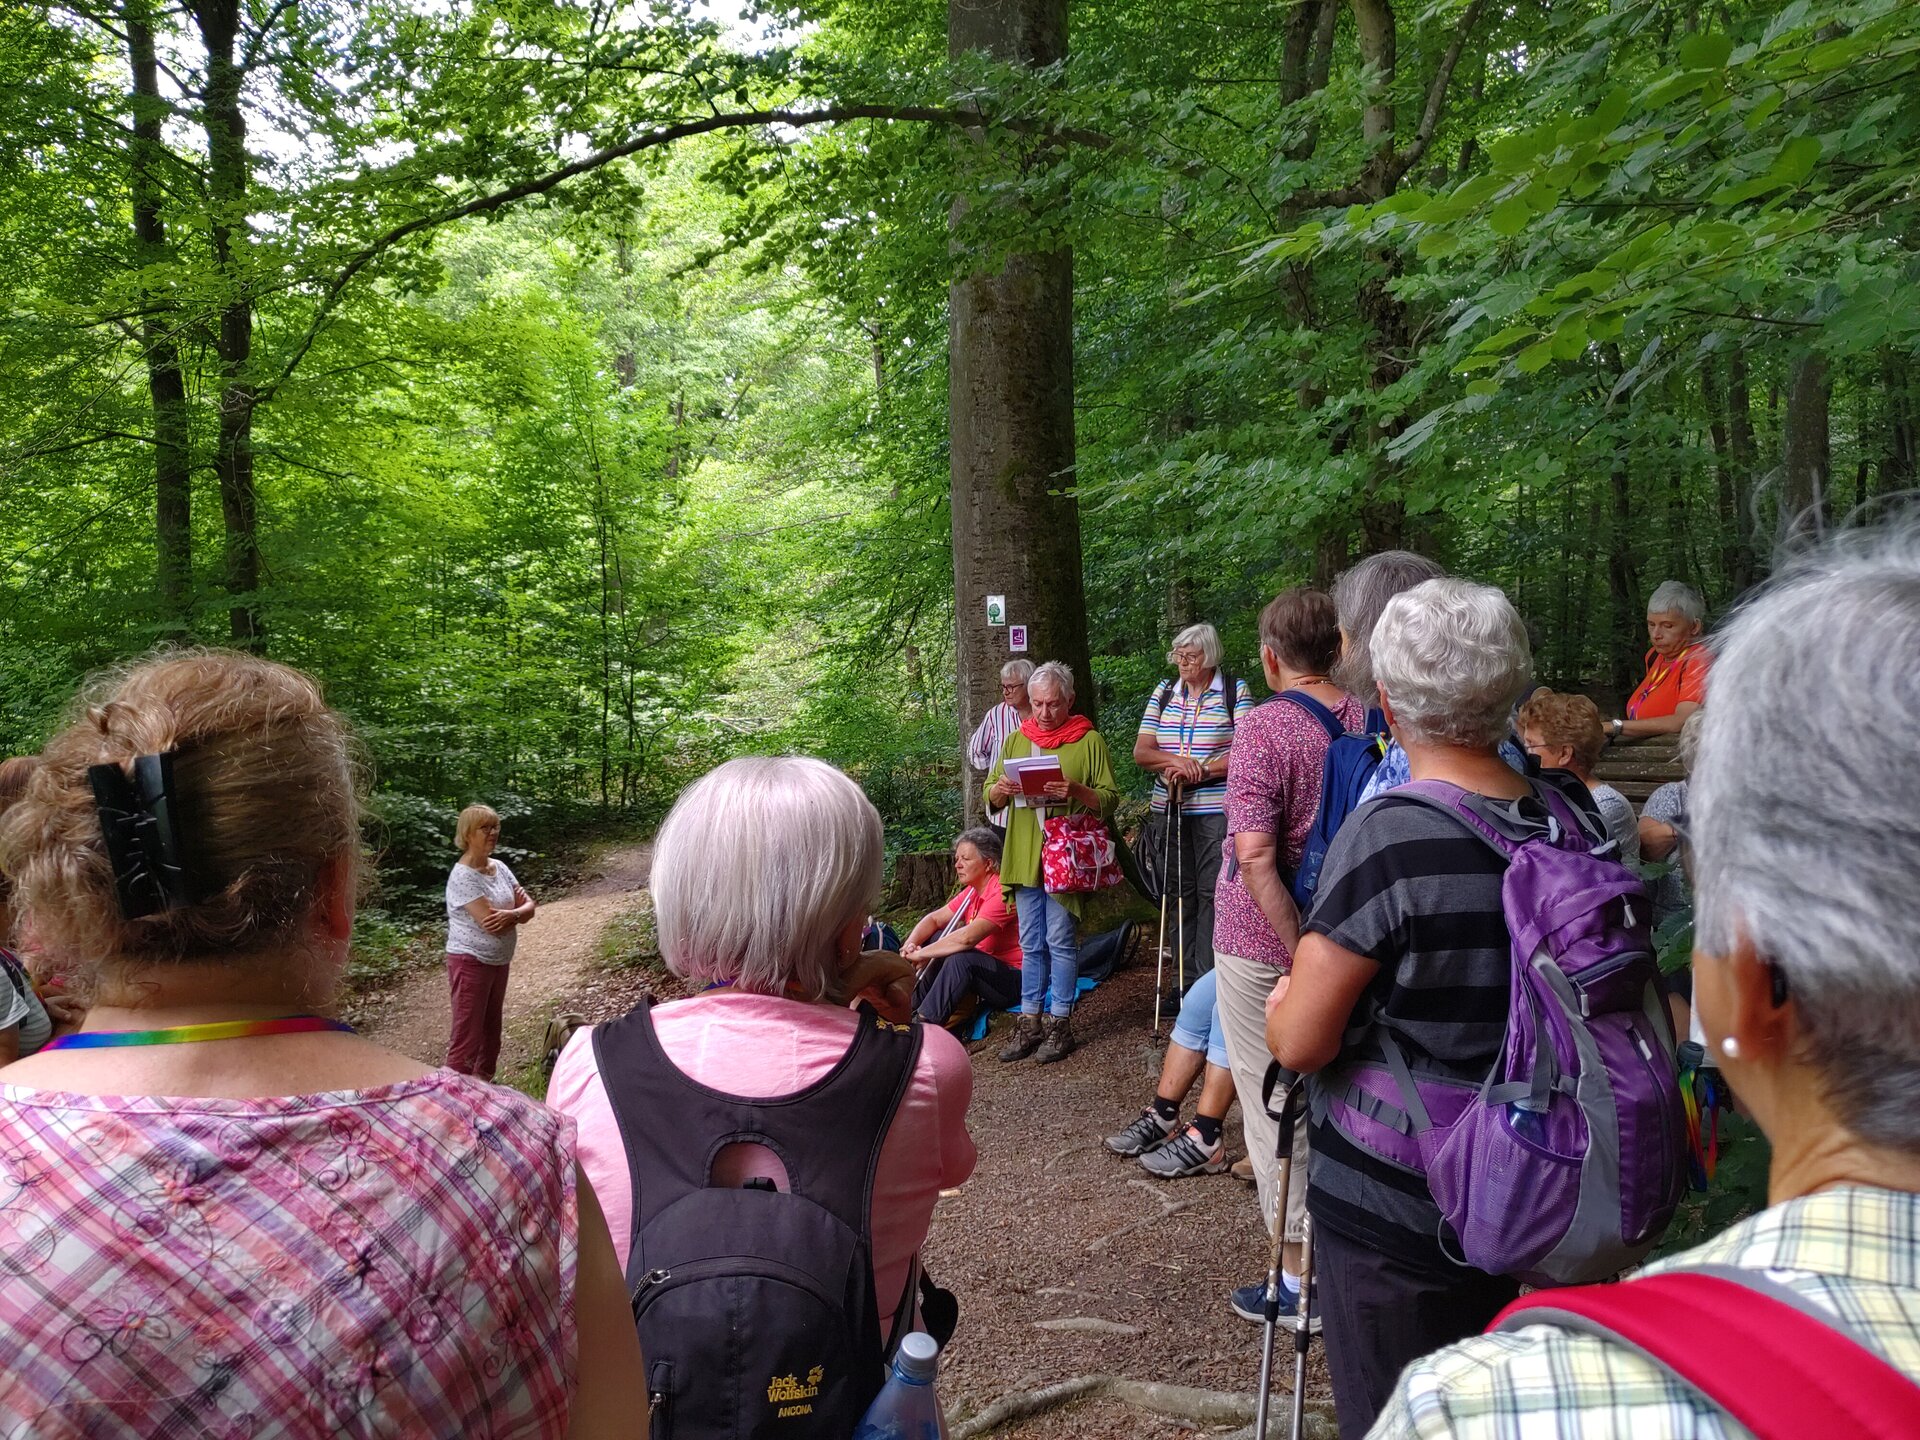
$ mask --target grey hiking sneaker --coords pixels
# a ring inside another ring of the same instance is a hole
[[[1127,1157],[1139,1156],[1162,1145],[1174,1131],[1178,1121],[1163,1121],[1155,1110],[1149,1107],[1123,1131],[1106,1137],[1104,1144],[1113,1153]]]
[[[1035,1064],[1049,1064],[1066,1058],[1077,1047],[1070,1025],[1070,1017],[1049,1015],[1042,1020],[1044,1038],[1035,1056]]]
[[[1016,1017],[1014,1026],[1006,1044],[1000,1052],[999,1059],[1003,1062],[1012,1062],[1027,1058],[1040,1046],[1042,1038],[1040,1016],[1021,1014]]]
[[[1144,1169],[1159,1178],[1180,1178],[1219,1173],[1227,1169],[1222,1143],[1217,1141],[1210,1147],[1204,1146],[1190,1127],[1157,1149],[1141,1156],[1139,1162]]]

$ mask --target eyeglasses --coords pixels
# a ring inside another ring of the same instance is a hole
[[[1002,693],[1009,693],[1016,692],[1025,688],[1027,682],[1021,681],[1005,682],[1003,681],[1000,686]]]
[[[1178,664],[1197,663],[1204,660],[1204,652],[1196,649],[1185,648],[1168,651],[1168,659],[1170,663]]]

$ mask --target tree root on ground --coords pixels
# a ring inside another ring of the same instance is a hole
[[[1239,1423],[1244,1427],[1223,1440],[1253,1440],[1258,1401],[1254,1395],[1207,1390],[1187,1386],[1095,1374],[1079,1376],[1040,1388],[1005,1395],[965,1421],[949,1420],[950,1440],[976,1440],[1003,1426],[1075,1402],[1097,1398],[1117,1400],[1134,1408],[1192,1424],[1215,1426]],[[1338,1434],[1331,1403],[1310,1400],[1305,1407],[1304,1440],[1331,1440]],[[1288,1435],[1291,1392],[1275,1388],[1270,1408],[1268,1440]]]

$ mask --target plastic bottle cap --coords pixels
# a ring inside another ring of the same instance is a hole
[[[897,1351],[895,1363],[897,1370],[906,1378],[924,1382],[933,1380],[936,1374],[939,1346],[931,1336],[923,1332],[912,1332],[903,1339]]]

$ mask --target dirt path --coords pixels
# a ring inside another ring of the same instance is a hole
[[[506,992],[504,1038],[498,1073],[504,1081],[530,1064],[546,1020],[560,1002],[590,988],[597,941],[608,922],[637,905],[647,882],[652,850],[649,842],[614,848],[602,855],[591,878],[561,898],[541,901],[535,919],[521,930]],[[436,967],[414,975],[370,1006],[360,1026],[371,1038],[429,1064],[443,1061],[450,1025],[450,1000],[445,971]]]

